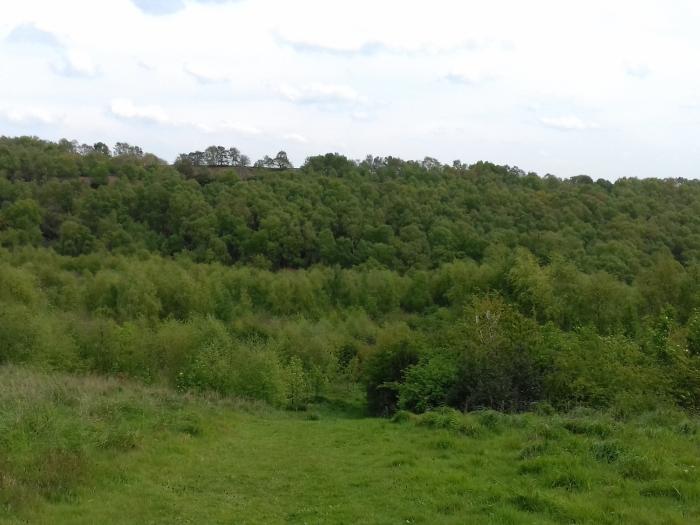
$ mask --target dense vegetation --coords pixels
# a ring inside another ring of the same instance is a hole
[[[335,153],[311,158],[294,170],[283,152],[253,163],[236,148],[214,147],[180,156],[172,166],[132,145],[56,143],[25,137],[0,140],[0,459],[0,517],[75,522],[153,522],[184,515],[183,521],[225,522],[227,509],[252,522],[367,521],[367,500],[377,509],[369,522],[463,522],[465,516],[494,522],[611,523],[684,523],[698,519],[697,410],[700,406],[700,182],[674,179],[594,181],[584,175],[565,180],[487,163],[442,165],[430,157],[420,162],[373,157],[353,162]],[[117,498],[112,508],[100,498],[79,498],[86,485]],[[274,498],[262,500],[271,480],[250,472],[280,472]],[[239,490],[229,504],[214,506],[212,500],[229,496],[225,477]],[[148,502],[177,499],[175,515]],[[133,505],[117,501],[145,491],[152,496]],[[360,415],[392,415],[397,424]],[[435,489],[428,498],[419,488],[427,483]],[[114,466],[128,460],[130,474]],[[185,480],[197,471],[197,488]],[[377,500],[362,487],[375,486]]]
[[[371,412],[385,415],[399,407],[419,412],[444,405],[468,410],[485,407],[519,411],[543,400],[560,409],[582,406],[613,408],[623,414],[669,403],[695,410],[700,402],[700,188],[698,181],[622,179],[614,183],[581,176],[563,180],[485,163],[444,166],[429,158],[422,162],[370,157],[359,163],[334,154],[309,158],[300,170],[221,166],[214,155],[209,166],[178,161],[175,168],[129,144],[82,146],[66,141],[51,143],[32,138],[0,139],[0,360],[73,371],[121,374],[186,390],[211,390],[297,408],[326,393],[330,385],[363,383]],[[235,148],[209,148],[218,151],[242,156]]]

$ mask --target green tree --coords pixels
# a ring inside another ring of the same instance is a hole
[[[65,220],[60,227],[59,241],[57,249],[63,255],[77,256],[83,254],[89,253],[94,248],[96,240],[88,228],[73,220]]]

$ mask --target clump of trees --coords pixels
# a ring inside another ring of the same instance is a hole
[[[175,166],[181,168],[186,166],[195,167],[207,166],[208,167],[248,167],[251,163],[249,157],[243,154],[235,147],[227,148],[223,146],[210,146],[203,151],[196,151],[179,155],[176,160]]]
[[[180,154],[175,161],[175,167],[181,171],[187,171],[193,168],[198,167],[220,168],[225,167],[238,167],[245,168],[251,165],[250,159],[247,155],[243,154],[235,147],[227,148],[223,146],[210,146],[203,151],[197,151]],[[254,163],[252,167],[283,170],[293,168],[292,164],[289,160],[286,151],[280,151],[273,157],[266,155],[261,159]]]
[[[292,164],[289,160],[285,151],[280,151],[272,158],[266,155],[255,163],[254,166],[260,168],[283,169],[289,169],[294,168]]]

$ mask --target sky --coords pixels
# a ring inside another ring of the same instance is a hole
[[[700,178],[700,2],[689,0],[643,1],[451,0],[107,0],[0,0],[0,135],[33,135],[52,140],[67,138],[87,143],[127,141],[170,161],[178,154],[216,144],[235,146],[254,160],[284,149],[296,165],[310,155],[336,151],[356,160],[371,155],[419,159],[429,155],[446,163],[485,160],[561,177],[586,174],[594,178],[647,177]]]

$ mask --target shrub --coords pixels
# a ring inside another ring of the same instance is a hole
[[[483,431],[483,427],[477,424],[458,411],[447,407],[443,407],[435,410],[426,412],[419,416],[415,416],[415,421],[418,426],[425,426],[430,428],[447,430],[471,437],[478,437]]]
[[[41,295],[35,277],[29,272],[25,270],[16,268],[4,263],[0,263],[0,301],[15,302],[27,305],[37,305],[41,299]]]
[[[33,324],[33,317],[30,309],[22,305],[3,305],[3,309],[0,312],[0,363],[11,361],[17,362],[27,360],[31,354],[35,344],[36,333]]]
[[[498,297],[483,297],[475,300],[465,311],[463,351],[458,363],[457,380],[451,396],[451,404],[467,410],[485,407],[500,410],[523,410],[533,402],[541,399],[544,378],[549,358],[545,348],[542,344],[539,327],[531,320],[524,317]]]
[[[390,421],[397,423],[403,423],[411,421],[414,416],[411,412],[404,410],[397,410]]]
[[[313,392],[305,373],[301,359],[295,356],[290,361],[286,368],[286,399],[287,407],[293,410],[302,410],[306,408],[306,404],[311,400]]]
[[[222,395],[229,395],[265,401],[274,405],[284,405],[287,399],[286,392],[287,386],[285,372],[273,350],[266,346],[251,344],[219,344],[212,342],[200,350],[180,373],[177,379],[177,387],[181,390],[193,389],[202,391],[213,390]]]
[[[399,396],[399,384],[402,380],[406,369],[418,362],[421,352],[421,347],[415,336],[406,325],[396,325],[383,331],[380,335],[375,348],[366,361],[364,368],[364,375],[367,388],[367,395],[368,409],[372,414],[385,416],[394,412],[397,407]]]
[[[423,412],[447,403],[450,393],[454,385],[457,373],[457,367],[453,357],[439,354],[431,357],[422,359],[418,364],[409,366],[404,373],[403,381],[398,385],[398,407],[416,412]]]
[[[456,410],[445,407],[434,411],[427,412],[417,419],[417,424],[420,426],[426,426],[432,428],[458,431],[461,427],[464,421],[464,416]]]

